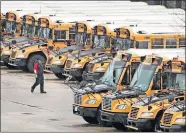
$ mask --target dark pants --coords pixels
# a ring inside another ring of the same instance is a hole
[[[37,75],[36,81],[35,82],[32,87],[32,90],[34,90],[36,86],[40,84],[40,90],[41,92],[44,91],[44,75]]]

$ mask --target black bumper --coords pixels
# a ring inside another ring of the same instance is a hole
[[[64,65],[51,65],[50,67],[50,71],[52,71],[54,73],[64,73]]]
[[[98,108],[87,108],[75,105],[73,105],[73,114],[81,116],[92,117],[92,118],[96,117],[98,112]]]
[[[103,111],[101,111],[101,120],[104,121],[115,123],[123,123],[124,125],[127,124],[127,120],[128,114],[122,113],[111,113]]]
[[[90,81],[92,81],[96,79],[97,80],[101,78],[104,74],[105,73],[86,73],[85,80]]]
[[[160,125],[160,131],[165,132],[186,132],[186,126],[184,125],[173,125],[169,127],[167,126]]]
[[[127,121],[127,127],[132,129],[141,130],[152,130],[154,128],[153,125],[154,119],[139,119],[135,120],[129,119]]]
[[[28,64],[27,63],[26,59],[10,59],[9,62],[10,64],[20,67],[24,67]]]
[[[9,63],[9,61],[10,55],[2,55],[1,57],[1,61],[5,63]]]

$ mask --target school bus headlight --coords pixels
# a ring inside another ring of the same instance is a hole
[[[56,61],[53,63],[58,65],[63,63],[62,62],[61,60],[60,60]]]
[[[105,71],[105,68],[99,67],[100,68],[96,68],[96,71],[100,72]]]
[[[18,54],[17,58],[24,58],[24,54],[22,53],[20,54]]]
[[[186,120],[185,122],[185,118],[178,118],[177,120],[176,118],[175,124],[185,124]]]
[[[121,104],[123,105],[119,105],[116,107],[117,108],[115,109],[122,110],[126,109],[128,105],[126,104]]]
[[[82,64],[77,63],[73,65],[73,68],[82,68]]]
[[[96,104],[96,101],[98,100],[94,99],[90,99],[86,101],[86,104]]]
[[[10,55],[10,51],[8,49],[6,52],[5,50],[3,54],[6,55]]]
[[[144,117],[152,117],[154,115],[153,112],[143,112],[141,116]]]

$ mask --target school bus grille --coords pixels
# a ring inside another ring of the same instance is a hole
[[[82,95],[76,94],[74,94],[74,103],[77,104],[81,104],[82,102]]]
[[[93,72],[94,64],[92,63],[91,62],[88,66],[88,70],[89,72]]]
[[[72,61],[71,60],[67,60],[66,64],[66,68],[71,68]]]
[[[171,120],[173,116],[173,114],[167,113],[166,112],[163,119],[163,123],[166,124],[170,124]]]
[[[133,107],[132,108],[130,115],[131,118],[136,118],[139,110],[139,108]]]
[[[111,110],[112,99],[108,98],[103,98],[102,101],[102,109],[105,110]]]
[[[11,56],[11,58],[15,58],[17,51],[12,51]]]

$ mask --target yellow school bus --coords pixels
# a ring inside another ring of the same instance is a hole
[[[162,90],[162,86],[157,86],[157,84],[159,84],[163,80],[161,75],[162,71],[163,64],[168,61],[169,61],[171,57],[170,58],[169,53],[164,53],[160,51],[159,53],[160,55],[155,54],[149,55],[146,56],[144,60],[139,66],[134,75],[130,84],[127,88],[127,90],[123,90],[115,94],[108,95],[102,98],[102,106],[101,117],[102,121],[104,121],[111,122],[114,127],[121,130],[126,128],[125,126],[127,123],[127,117],[133,102],[137,100],[139,96],[142,97],[146,95],[151,95],[158,92],[158,91]],[[172,55],[176,55],[179,54],[173,51],[171,51]],[[182,53],[183,55],[184,51],[182,48]]]
[[[63,41],[58,40],[56,37],[61,37],[55,32],[64,32],[60,30],[62,29],[60,28],[67,24],[62,24],[54,22],[51,18],[45,16],[38,18],[38,23],[39,29],[38,31],[39,41],[32,45],[27,46],[23,47],[16,51],[16,52],[13,57],[10,58],[9,62],[11,65],[15,65],[21,69],[25,71],[33,72],[33,66],[34,62],[38,59],[40,60],[45,64],[49,56],[49,54],[51,51],[51,49],[54,50],[61,48],[66,47],[66,43]]]
[[[140,63],[142,59],[146,55],[151,54],[156,51],[152,50],[150,51],[145,53],[144,50],[138,50],[132,49],[134,50],[126,51],[119,51],[117,55],[110,64],[104,75],[100,80],[96,81],[96,80],[92,83],[86,83],[85,87],[81,87],[80,92],[75,92],[74,96],[73,113],[77,115],[79,115],[83,117],[85,121],[92,124],[94,123],[107,124],[107,122],[102,120],[100,115],[101,106],[105,108],[105,105],[109,103],[103,103],[102,102],[102,97],[103,97],[109,93],[114,92],[114,94],[121,91],[122,90],[128,89],[128,85],[130,85],[133,76],[137,76],[134,74]],[[103,102],[108,102],[107,99]],[[163,53],[163,50],[159,52]],[[183,53],[184,49],[182,49]]]
[[[136,33],[136,31],[130,27],[120,27],[122,28],[118,28],[114,29],[115,34],[116,32],[116,36],[113,40],[112,45],[115,50],[115,53],[117,53],[117,51],[126,50],[130,48],[143,49],[159,49],[174,48],[185,47],[185,34],[175,33],[159,33],[153,34],[147,33],[139,34],[141,33]],[[88,65],[88,72],[84,72],[85,74],[84,79],[87,80],[91,81],[92,80],[101,78],[104,73],[107,69],[109,63],[111,59],[107,59],[107,58],[112,56],[107,55],[102,55],[99,57],[95,57]]]
[[[163,114],[160,125],[160,130],[158,131],[167,132],[186,132],[186,125],[185,118],[186,114],[185,112],[186,102],[185,100],[183,101],[179,101],[175,103],[171,104],[171,106],[167,108]]]
[[[2,31],[2,35],[6,36],[5,37],[5,40],[10,38],[14,36],[17,37],[21,35],[21,28],[22,24],[20,23],[22,23],[22,19],[20,17],[18,12],[16,11],[10,11],[6,13],[5,17],[4,28],[5,26],[3,33]]]
[[[28,43],[28,41],[30,41],[36,37],[38,36],[38,25],[37,21],[38,19],[36,15],[34,14],[25,14],[27,15],[23,15],[22,26],[21,35],[18,37],[11,39],[8,40],[3,42],[4,43],[9,43],[8,45],[4,45],[1,55],[1,60],[4,64],[5,65],[9,68],[15,67],[8,64],[9,62],[9,58],[14,55],[15,51],[21,47],[24,45],[22,44],[26,44],[26,46],[28,46],[33,43]]]
[[[122,27],[115,29],[117,36],[128,39],[129,40],[133,42],[134,43],[130,43],[130,47],[128,44],[127,46],[131,48],[142,49],[149,49],[166,48],[174,48],[185,47],[185,33],[150,33],[143,33],[142,31],[138,31],[134,30],[134,28],[124,26],[126,27]],[[124,43],[120,45],[127,45]]]
[[[112,45],[112,41],[115,36],[115,34],[113,30],[112,25],[108,26],[110,25],[103,24],[99,24],[95,26],[94,26],[93,30],[94,30],[92,41],[92,49],[91,49],[77,53],[68,58],[65,64],[65,72],[72,76],[75,80],[81,81],[82,79],[82,75],[83,71],[87,71],[88,63],[94,57],[105,54],[106,53],[110,53],[110,52]]]
[[[53,52],[50,58],[49,57],[46,65],[46,69],[52,71],[56,77],[60,78],[58,79],[63,79],[66,77],[63,75],[64,71],[64,66],[66,61],[68,57],[69,51],[71,51],[71,54],[74,54],[78,52],[79,51],[83,51],[90,48],[92,44],[92,29],[91,25],[87,22],[75,22],[74,24],[70,24],[73,26],[74,30],[72,32],[70,29],[69,34],[75,33],[74,34],[73,38],[71,37],[69,37],[69,41],[74,41],[74,43],[69,43],[68,47],[58,50],[60,51]],[[68,38],[66,38],[66,41],[68,41]]]
[[[153,131],[160,131],[160,121],[166,108],[167,108],[174,102],[181,101],[185,100],[184,96],[185,90],[185,69],[186,64],[185,63],[185,58],[174,57],[174,58],[168,61],[163,67],[163,71],[162,75],[163,81],[159,84],[161,85],[163,89],[162,91],[152,95],[145,97],[142,98],[136,101],[132,106],[129,113],[128,118],[128,125],[127,127],[138,130],[143,131],[148,131],[146,130]],[[165,116],[168,120],[168,116],[169,115]],[[167,123],[168,126],[168,122],[171,122],[169,120]]]

